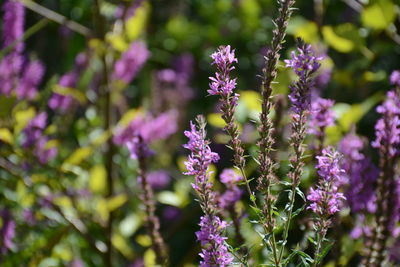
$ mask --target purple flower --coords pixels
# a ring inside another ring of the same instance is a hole
[[[375,205],[376,198],[374,186],[379,174],[378,168],[373,164],[371,160],[362,153],[362,149],[364,149],[365,143],[359,136],[352,134],[347,134],[341,141],[339,145],[339,151],[344,154],[344,159],[342,162],[342,166],[345,171],[345,179],[346,189],[345,193],[347,201],[352,211],[355,213],[362,211],[366,211],[372,213],[376,211],[376,203]]]
[[[126,145],[131,152],[132,159],[137,157],[138,145],[142,144],[147,147],[143,148],[147,155],[152,154],[147,146],[155,141],[164,139],[176,132],[177,128],[177,112],[173,110],[168,112],[165,112],[156,117],[149,114],[139,114],[126,128],[122,129],[118,129],[113,139],[114,143],[120,145]],[[141,137],[143,142],[139,142]]]
[[[126,52],[122,54],[120,59],[116,62],[114,68],[114,72],[112,76],[113,80],[120,80],[128,84],[132,81],[147,60],[150,55],[150,53],[147,48],[144,42],[137,41],[132,43]]]
[[[400,70],[396,70],[392,72],[390,76],[390,82],[392,85],[400,87]]]
[[[184,173],[187,175],[194,175],[199,176],[205,179],[207,170],[209,165],[218,161],[220,156],[216,153],[211,151],[211,149],[209,146],[209,141],[205,139],[205,134],[204,129],[198,129],[195,124],[191,122],[190,124],[191,128],[191,131],[184,131],[185,136],[189,138],[188,144],[183,145],[183,147],[190,150],[192,154],[188,157],[188,161],[185,162],[188,172]],[[195,181],[198,183],[204,182],[204,179],[199,181]]]
[[[319,61],[321,61],[323,57],[316,57],[313,52],[310,45],[306,44],[299,40],[297,55],[294,51],[291,54],[291,60],[285,60],[286,66],[292,68],[298,77],[298,81],[290,86],[291,92],[289,95],[289,98],[292,103],[293,107],[292,108],[295,113],[299,114],[305,111],[309,110],[311,93],[311,89],[313,86],[313,80],[310,79],[311,75],[319,69],[320,65]]]
[[[34,61],[29,63],[23,71],[22,77],[17,85],[16,90],[16,95],[18,99],[27,99],[31,100],[36,97],[37,93],[38,87],[41,81],[45,70],[43,64],[39,61]]]
[[[55,147],[47,147],[48,142],[48,138],[46,137],[42,137],[37,141],[36,146],[34,152],[35,155],[38,159],[41,164],[45,164],[52,159],[55,158],[58,152],[57,148]]]
[[[77,85],[80,78],[81,72],[85,69],[88,64],[88,58],[86,54],[82,52],[77,55],[75,59],[75,66],[73,70],[63,75],[59,80],[58,85],[63,88],[76,88]],[[49,107],[53,110],[58,110],[64,113],[71,109],[76,101],[72,96],[68,95],[62,95],[55,92],[51,97],[48,103]]]
[[[215,75],[215,77],[210,77],[211,82],[209,86],[210,86],[210,90],[206,91],[211,95],[217,95],[226,96],[231,95],[236,86],[236,78],[231,80],[230,76],[230,72],[236,68],[232,64],[238,60],[235,57],[235,50],[231,51],[231,47],[229,46],[221,46],[218,51],[212,54],[211,56],[213,60],[213,64],[217,66],[218,71]]]
[[[3,6],[4,13],[3,22],[3,47],[6,47],[12,44],[13,42],[22,38],[24,30],[25,11],[24,7],[20,1],[12,0],[6,0]],[[24,42],[18,42],[18,43],[13,50],[18,53],[22,53],[24,46]]]
[[[42,133],[44,129],[46,126],[47,117],[47,113],[45,112],[41,112],[30,121],[27,125],[23,131],[24,137],[23,141],[22,142],[22,147],[27,148],[27,147],[31,147],[42,137]]]
[[[225,245],[225,241],[227,238],[222,236],[222,233],[227,226],[226,222],[221,220],[218,216],[212,215],[206,215],[201,217],[200,226],[200,231],[196,232],[197,239],[201,244],[203,248],[201,253],[199,254],[202,259],[199,266],[204,267],[211,267],[218,266],[222,267],[227,266],[233,261],[233,258],[229,252],[227,246]]]
[[[343,194],[338,191],[338,186],[340,183],[345,172],[340,166],[340,162],[339,161],[341,157],[339,153],[335,151],[331,146],[322,151],[322,155],[317,157],[318,162],[316,168],[318,169],[318,173],[320,177],[319,182],[316,188],[311,188],[307,198],[310,202],[308,209],[311,209],[319,217],[324,217],[328,215],[332,215],[340,210],[342,202],[345,198]]]
[[[324,129],[329,126],[333,125],[335,120],[335,115],[332,109],[333,105],[334,105],[334,101],[329,99],[317,98],[312,102],[311,107],[311,114],[309,122],[310,127],[308,132],[317,136],[324,136]]]
[[[219,197],[219,208],[223,209],[222,210],[230,208],[235,206],[234,205],[242,198],[243,192],[239,187],[235,185],[230,185],[232,186],[228,186],[227,190]]]
[[[400,138],[400,100],[398,96],[395,91],[389,91],[387,94],[387,98],[383,104],[377,107],[377,112],[382,114],[382,118],[378,120],[375,126],[376,138],[372,143],[372,146],[382,151],[383,155],[387,154],[388,156],[393,157],[399,154]]]
[[[225,184],[225,185],[234,184],[235,184],[243,180],[243,177],[237,173],[234,169],[224,169],[221,174],[220,177],[221,182]]]
[[[2,247],[0,251],[3,255],[10,249],[13,247],[13,239],[15,236],[15,231],[16,225],[14,220],[13,219],[9,210],[2,210],[1,212],[2,226],[0,230],[0,234],[2,241]]]
[[[148,173],[147,177],[147,181],[154,190],[161,190],[167,187],[170,182],[171,179],[169,174],[165,171],[160,170],[158,171],[153,171]]]
[[[10,96],[12,91],[15,87],[19,80],[19,74],[22,68],[23,62],[23,57],[20,55],[16,53],[12,53],[10,54],[5,56],[0,62],[0,82],[1,86],[0,89],[0,93]]]

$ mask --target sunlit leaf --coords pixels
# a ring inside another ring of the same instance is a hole
[[[112,242],[113,246],[119,250],[127,259],[133,259],[134,255],[134,251],[133,250],[129,245],[128,241],[121,235],[117,233],[114,233],[112,237]]]
[[[81,147],[83,148],[79,148],[72,153],[64,162],[61,168],[63,169],[67,169],[68,165],[78,165],[92,154],[93,150],[91,147]]]
[[[0,140],[6,143],[11,144],[13,143],[13,136],[10,130],[6,128],[0,128]]]
[[[150,8],[150,6],[148,2],[144,1],[135,11],[134,16],[133,16],[126,21],[126,25],[125,26],[126,30],[126,34],[130,42],[131,41],[136,40],[145,29],[146,22],[149,14]]]
[[[218,128],[222,128],[225,127],[226,123],[225,122],[221,117],[221,114],[217,113],[212,113],[208,115],[207,118],[208,123],[213,126]]]
[[[392,1],[388,0],[380,0],[375,3],[363,9],[361,13],[361,20],[364,26],[372,28],[378,30],[383,30],[387,28],[394,21],[396,16],[395,7]]]
[[[24,129],[31,119],[35,117],[36,113],[35,109],[32,107],[24,110],[22,110],[16,111],[15,115],[15,119],[14,132],[18,134],[18,133]]]
[[[107,201],[107,205],[108,209],[110,212],[115,210],[122,206],[128,199],[126,195],[124,194],[120,194],[118,195],[113,197]]]
[[[107,171],[103,165],[99,164],[93,167],[90,171],[89,186],[90,190],[94,193],[104,193],[107,187],[106,177],[107,175]]]

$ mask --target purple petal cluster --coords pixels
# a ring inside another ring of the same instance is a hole
[[[44,111],[33,118],[23,130],[23,136],[24,138],[21,144],[25,149],[31,149],[39,161],[40,163],[44,164],[55,157],[57,154],[57,147],[48,147],[47,145],[49,140],[48,137],[44,136],[43,132],[46,126],[47,115]]]
[[[378,120],[375,126],[376,139],[372,142],[372,146],[379,149],[383,155],[387,154],[389,156],[393,157],[399,154],[400,138],[400,100],[398,94],[394,91],[390,91],[387,93],[387,97],[383,104],[377,107],[377,112],[382,114],[382,118]]]
[[[235,50],[231,50],[230,44],[227,46],[221,46],[218,51],[212,54],[211,57],[213,60],[212,64],[216,65],[218,70],[215,75],[215,77],[210,77],[211,82],[209,86],[211,87],[207,92],[211,95],[217,95],[228,96],[232,93],[236,86],[236,78],[231,80],[230,76],[230,72],[236,68],[231,65],[235,62],[238,62],[235,56]]]
[[[168,172],[161,170],[157,170],[159,171],[153,171],[148,173],[146,179],[147,177],[147,181],[154,190],[161,190],[166,188],[170,182],[171,180],[170,176]]]
[[[376,211],[376,205],[375,184],[379,174],[379,170],[372,162],[369,158],[365,156],[362,152],[366,144],[361,137],[354,134],[347,134],[341,141],[339,145],[339,151],[344,155],[344,159],[342,162],[342,166],[345,171],[344,177],[346,190],[345,195],[348,203],[353,213],[362,211],[372,213]]]
[[[31,100],[35,98],[37,94],[37,89],[41,81],[44,74],[45,69],[43,65],[40,61],[33,61],[28,63],[28,64],[22,72],[22,75],[15,89],[16,95],[18,99],[27,99]]]
[[[3,22],[3,47],[7,47],[14,43],[14,41],[18,40],[22,38],[24,32],[25,12],[24,7],[20,1],[14,0],[6,0],[3,6],[4,13]],[[18,53],[22,53],[24,48],[24,43],[19,41],[13,50]]]
[[[392,72],[390,76],[390,83],[395,86],[400,87],[400,70],[396,70]]]
[[[116,62],[114,67],[114,71],[111,78],[115,81],[119,80],[125,82],[123,83],[129,84],[133,80],[144,64],[147,60],[150,55],[150,53],[146,46],[144,42],[136,41],[131,44],[127,51],[122,54],[120,59]]]
[[[345,172],[341,167],[340,164],[341,155],[330,146],[322,151],[322,155],[317,157],[318,162],[316,166],[320,178],[316,188],[311,188],[310,192],[307,198],[310,202],[308,209],[310,209],[320,217],[325,217],[333,214],[339,211],[343,200],[345,199],[344,195],[338,191],[338,186],[340,183]]]
[[[13,247],[13,240],[15,236],[15,230],[16,226],[15,222],[12,217],[10,211],[5,209],[6,210],[2,210],[0,214],[1,216],[2,221],[2,225],[0,230],[1,244],[2,244],[0,252],[4,255],[7,251]]]
[[[196,184],[200,184],[204,182],[207,176],[206,173],[208,168],[211,163],[216,163],[219,159],[219,155],[216,153],[211,151],[211,149],[209,146],[209,141],[205,139],[205,134],[202,129],[197,129],[196,125],[192,121],[190,124],[192,130],[184,132],[185,136],[189,138],[189,142],[182,147],[191,150],[191,155],[189,155],[188,160],[184,163],[188,171],[184,174],[197,176],[202,179],[196,182]]]
[[[88,63],[88,56],[84,53],[79,53],[75,60],[75,66],[73,70],[63,75],[59,80],[58,85],[63,88],[76,88],[81,74],[86,67]],[[54,111],[58,110],[62,113],[64,113],[71,109],[71,107],[75,104],[75,100],[72,96],[68,95],[62,95],[55,92],[51,97],[48,103],[49,107]]]
[[[213,267],[218,266],[222,267],[229,266],[233,260],[233,258],[228,251],[225,241],[227,238],[222,235],[223,231],[227,226],[226,222],[222,220],[216,215],[206,215],[201,217],[200,226],[200,231],[196,232],[197,239],[200,241],[203,248],[200,254],[202,261],[200,261],[200,267]]]
[[[228,209],[234,207],[235,203],[240,200],[243,193],[243,191],[238,187],[237,183],[238,183],[243,180],[243,177],[237,173],[232,169],[224,169],[221,174],[220,177],[220,181],[225,184],[226,188],[225,192],[219,197],[219,207],[222,209]]]
[[[333,100],[321,98],[319,97],[312,101],[311,108],[311,112],[309,122],[309,133],[318,136],[324,135],[324,129],[329,126],[333,125],[335,121],[335,115],[332,109],[334,102]]]
[[[321,65],[319,62],[322,60],[322,57],[317,57],[311,49],[311,45],[300,43],[298,46],[297,53],[294,51],[292,51],[290,60],[285,60],[286,66],[292,68],[298,77],[299,81],[290,86],[291,92],[289,95],[289,98],[292,103],[293,107],[292,108],[295,113],[299,114],[303,111],[309,110],[311,93],[311,89],[313,86],[313,81],[310,79],[311,75],[317,71]]]
[[[146,151],[147,156],[151,154],[150,148],[146,147],[155,141],[164,139],[171,135],[177,131],[177,112],[173,110],[171,111],[162,113],[155,117],[147,113],[137,115],[135,119],[131,121],[129,125],[123,129],[118,130],[113,139],[114,143],[118,145],[126,145],[130,151],[132,158],[137,158],[139,147]],[[144,148],[140,146],[147,146]]]

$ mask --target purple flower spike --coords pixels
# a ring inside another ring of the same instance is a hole
[[[126,52],[122,54],[121,58],[115,63],[114,72],[112,76],[114,80],[120,80],[128,84],[133,80],[144,64],[147,60],[150,54],[144,42],[136,41],[138,42],[133,42]]]
[[[318,62],[322,60],[322,57],[315,56],[311,48],[311,45],[306,44],[301,40],[299,38],[298,51],[297,55],[294,51],[291,54],[291,60],[285,60],[286,66],[292,68],[298,77],[299,81],[290,86],[291,92],[289,95],[289,98],[292,103],[293,107],[292,108],[295,113],[299,114],[305,111],[308,111],[310,107],[311,89],[313,86],[313,80],[309,78],[318,70],[321,64]]]
[[[25,12],[24,7],[20,1],[12,0],[6,0],[3,6],[4,13],[3,22],[3,41],[4,39],[3,47],[6,47],[12,44],[13,42],[22,38],[24,30]],[[23,42],[18,42],[13,51],[21,54],[25,46]]]
[[[202,251],[199,255],[201,256],[202,260],[200,263],[199,267],[211,267],[218,266],[222,267],[229,266],[233,259],[224,243],[227,238],[222,236],[222,233],[227,226],[226,222],[221,220],[218,216],[213,215],[205,216],[201,217],[200,226],[200,231],[196,232],[197,239],[200,241],[203,247]]]
[[[320,176],[319,183],[315,189],[311,188],[307,199],[311,202],[307,209],[311,209],[316,214],[318,218],[324,218],[339,211],[343,200],[345,199],[344,195],[338,191],[338,187],[340,184],[345,171],[340,166],[340,162],[341,155],[330,146],[322,151],[322,155],[317,157],[318,163],[316,167]],[[318,220],[317,224],[323,222]]]
[[[3,210],[0,215],[1,215],[2,222],[2,226],[0,230],[0,232],[2,247],[0,251],[3,255],[10,249],[13,247],[13,240],[15,236],[15,231],[16,225],[14,220],[13,219],[9,210]]]
[[[211,95],[215,95],[228,96],[232,93],[236,86],[236,79],[231,79],[229,75],[231,71],[235,69],[235,67],[231,65],[235,62],[238,62],[235,56],[235,50],[231,51],[231,47],[229,46],[221,46],[218,51],[212,54],[211,56],[213,60],[213,64],[217,66],[218,71],[215,75],[215,77],[210,77],[211,82],[209,86],[210,86],[210,90],[206,91]]]
[[[335,115],[332,109],[333,105],[334,105],[334,101],[329,99],[318,98],[313,101],[311,105],[311,114],[309,123],[310,127],[309,129],[309,133],[318,136],[324,135],[324,129],[329,126],[333,125],[335,121]]]
[[[400,87],[400,70],[396,70],[392,72],[390,76],[390,83],[395,86]]]
[[[27,99],[31,100],[36,97],[39,85],[41,81],[45,71],[44,67],[42,63],[38,61],[34,61],[29,63],[23,72],[23,75],[20,80],[16,88],[16,94],[18,99]]]

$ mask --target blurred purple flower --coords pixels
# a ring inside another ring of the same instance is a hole
[[[20,1],[12,0],[6,0],[3,5],[4,14],[3,19],[3,47],[6,47],[14,43],[13,42],[22,38],[24,31],[25,11],[24,7]],[[21,54],[24,48],[24,43],[22,42],[18,42],[14,49],[14,51]]]
[[[10,211],[6,209],[3,209],[0,214],[2,221],[2,225],[0,230],[1,242],[2,244],[0,252],[4,255],[7,251],[13,247],[13,240],[15,236],[15,230],[16,226],[15,222],[12,217]]]
[[[13,54],[6,55],[0,62],[0,82],[1,86],[0,89],[0,93],[10,96],[12,91],[15,87],[19,80],[19,74],[21,70],[23,62],[23,57],[20,55],[16,53],[11,53]]]
[[[140,41],[136,41],[131,44],[127,51],[122,54],[120,59],[116,62],[114,68],[114,72],[112,76],[113,81],[120,80],[128,84],[132,81],[147,60],[150,55],[150,53],[147,48],[145,43]]]
[[[318,136],[324,136],[324,129],[329,126],[333,125],[335,121],[335,115],[332,109],[334,102],[333,100],[320,98],[313,100],[311,107],[311,112],[309,122],[310,127],[309,128],[309,133]]]
[[[40,61],[29,62],[24,70],[22,76],[17,85],[16,90],[16,95],[18,99],[27,99],[31,100],[36,97],[39,85],[41,81],[44,74],[45,69],[43,65]]]
[[[392,72],[390,76],[390,82],[392,85],[400,87],[400,70],[396,70]]]
[[[243,180],[243,177],[237,173],[234,169],[224,169],[220,175],[220,181],[226,185],[233,184],[235,184]]]
[[[375,203],[376,199],[375,190],[375,184],[379,174],[378,168],[373,164],[371,160],[364,155],[362,152],[366,143],[358,136],[353,134],[348,134],[343,138],[339,144],[339,151],[344,154],[344,159],[342,162],[342,166],[345,171],[345,181],[346,189],[345,194],[352,212],[356,213],[362,211],[371,213],[375,212],[376,207]]]
[[[166,188],[169,184],[171,179],[169,173],[165,171],[161,170],[157,171],[153,171],[148,173],[147,177],[147,181],[154,190],[161,190]]]
[[[22,142],[22,147],[26,148],[31,147],[42,137],[42,133],[43,131],[46,126],[47,120],[47,113],[45,112],[41,112],[32,119],[23,130],[24,138]]]
[[[178,220],[182,213],[181,209],[180,209],[177,207],[171,206],[169,206],[165,207],[162,214],[164,219],[170,222],[174,222]]]

